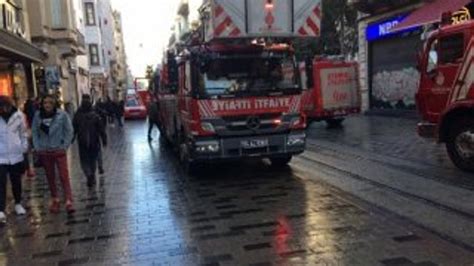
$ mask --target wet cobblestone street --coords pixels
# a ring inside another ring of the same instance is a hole
[[[387,124],[381,129],[375,128],[379,118],[355,118],[348,121],[344,129],[327,131],[321,123],[310,128],[308,152],[295,160],[287,169],[275,169],[263,162],[250,162],[211,166],[198,176],[188,176],[183,173],[172,152],[161,146],[157,138],[150,144],[146,139],[146,123],[129,121],[123,131],[114,130],[104,157],[106,174],[100,178],[96,189],[88,190],[80,169],[76,149],[71,150],[70,164],[77,212],[73,216],[49,214],[47,208],[49,194],[45,178],[41,173],[32,181],[25,180],[24,198],[28,209],[28,217],[15,217],[9,205],[8,225],[0,229],[0,265],[316,265],[474,265],[474,250],[469,242],[472,232],[462,230],[474,229],[473,182],[471,177],[453,168],[438,146],[414,138],[415,128],[403,127],[413,122],[402,120],[386,120],[400,125]],[[442,223],[450,223],[458,229],[459,238],[450,228],[424,223],[431,218],[437,220],[440,214]],[[423,213],[422,208],[408,200],[427,205],[426,199],[433,201],[430,206],[439,205],[440,212]],[[453,209],[448,213],[459,219],[446,222],[443,206]],[[384,136],[393,126],[402,130],[392,138]],[[350,174],[357,176],[354,180],[363,184],[337,180]],[[411,216],[409,207],[421,209]],[[424,194],[419,189],[419,185],[430,189]],[[365,185],[377,185],[377,193]],[[432,151],[420,150],[421,146],[431,147]],[[372,197],[363,198],[361,190]],[[416,175],[410,182],[400,182]],[[446,190],[445,195],[440,195],[437,190]],[[390,196],[393,191],[400,191],[396,196]],[[414,199],[413,194],[425,200]]]

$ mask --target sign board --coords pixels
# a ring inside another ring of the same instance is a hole
[[[451,20],[451,24],[454,25],[461,24],[469,21],[472,20],[472,15],[474,11],[474,3],[470,3],[456,12],[452,13]]]
[[[51,88],[55,86],[60,84],[60,72],[58,67],[56,66],[48,66],[50,67],[45,67],[45,75],[46,83],[48,88]]]
[[[348,66],[346,67],[342,67],[322,69],[320,73],[323,103],[325,109],[357,106],[358,97],[357,82],[357,68],[354,66]]]
[[[394,30],[397,25],[407,18],[408,14],[403,14],[405,15],[400,15],[392,18],[368,25],[366,29],[366,37],[367,41],[374,41],[387,37],[392,36],[395,34],[400,33],[400,31],[396,31]],[[419,28],[417,27],[418,28],[408,29],[408,31],[413,31]],[[406,32],[405,30],[402,32]]]

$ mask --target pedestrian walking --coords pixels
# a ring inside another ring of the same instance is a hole
[[[73,122],[75,139],[77,139],[78,143],[81,167],[87,179],[87,186],[91,189],[96,183],[96,178],[97,164],[102,146],[107,146],[107,138],[103,122],[100,117],[93,108],[90,96],[88,95],[83,95],[81,105],[74,117]]]
[[[9,176],[12,190],[15,202],[15,206],[14,208],[17,215],[24,215],[26,212],[21,204],[22,198],[22,183],[21,179],[24,172],[24,154],[28,149],[28,137],[26,120],[23,114],[14,107],[11,98],[4,96],[0,96],[0,183],[0,223],[6,223],[6,217],[5,213],[6,203],[6,198],[7,176]]]
[[[101,118],[105,125],[106,127],[107,123],[107,115],[108,117],[107,106],[106,104],[100,97],[96,103],[94,108],[97,113]]]
[[[152,97],[151,101],[148,107],[148,121],[149,125],[148,134],[148,141],[152,141],[152,132],[154,127],[156,126],[159,131],[159,109],[157,99],[154,97]]]
[[[58,104],[55,96],[51,95],[47,95],[42,98],[39,111],[35,115],[32,126],[33,145],[36,152],[40,158],[42,166],[44,167],[51,195],[51,200],[49,208],[50,212],[57,213],[60,211],[60,202],[56,182],[56,167],[59,171],[59,175],[62,186],[65,199],[65,208],[68,213],[74,212],[73,201],[67,158],[67,151],[72,142],[73,134],[73,129],[71,121],[68,114],[58,108]]]
[[[116,117],[115,114],[116,110],[114,102],[107,96],[106,99],[105,106],[107,113],[108,117],[108,121],[111,126],[114,125],[115,117]]]
[[[101,121],[105,131],[106,133],[107,123],[107,113],[106,111],[104,101],[103,103],[102,99],[99,99],[97,103],[95,104],[94,111],[98,114],[101,119]],[[97,163],[98,164],[99,174],[102,175],[105,173],[103,165],[103,156],[102,149],[101,149],[98,154]]]
[[[125,104],[123,100],[121,100],[116,102],[116,116],[118,123],[119,127],[123,128],[123,118],[125,110]]]
[[[32,163],[32,159],[34,162],[34,156],[31,149],[32,145],[31,130],[32,122],[34,118],[34,116],[37,110],[37,105],[34,98],[29,98],[25,103],[23,107],[23,111],[26,118],[26,120],[28,128],[28,138],[29,148],[27,152],[24,156],[25,160],[24,160],[26,172],[27,176],[30,178],[34,177],[36,175],[35,173],[34,166]]]

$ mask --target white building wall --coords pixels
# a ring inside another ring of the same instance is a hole
[[[113,96],[115,93],[116,85],[112,79],[112,75],[111,71],[113,71],[112,67],[114,62],[116,62],[115,41],[114,34],[114,24],[113,11],[110,0],[98,0],[98,9],[102,39],[102,44],[100,52],[102,56],[102,63],[105,70],[108,75],[107,89],[109,96]]]
[[[102,54],[100,50],[102,46],[102,35],[99,21],[100,21],[99,17],[100,12],[99,11],[100,5],[98,5],[99,0],[82,0],[84,8],[86,3],[94,3],[96,25],[93,26],[85,25],[85,31],[86,47],[89,53],[89,44],[97,44],[99,48],[99,66],[90,65],[90,73],[94,75],[101,75],[106,76],[106,70],[103,64]],[[88,54],[87,59],[88,63],[90,63],[90,59]],[[84,21],[86,19],[84,14]],[[85,9],[84,12],[85,15]]]
[[[76,63],[78,70],[76,78],[77,78],[78,88],[78,95],[80,96],[83,94],[90,94],[89,63],[88,54],[84,55],[80,55],[76,57]],[[77,30],[85,37],[85,29],[84,10],[82,0],[73,0],[73,5],[74,11]],[[86,44],[86,49],[88,52],[88,48]]]

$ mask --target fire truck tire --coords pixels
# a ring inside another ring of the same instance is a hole
[[[327,119],[326,122],[329,128],[337,128],[342,126],[342,122],[344,121],[344,118],[337,118],[335,119]]]
[[[274,167],[284,167],[288,165],[292,159],[292,156],[285,156],[283,157],[274,157],[270,158],[271,165]]]
[[[447,151],[453,163],[459,168],[464,171],[470,172],[474,172],[474,145],[473,141],[474,135],[474,119],[467,117],[463,117],[457,120],[450,126],[448,138],[446,144]]]
[[[164,130],[160,128],[160,133],[159,138],[160,144],[164,147],[170,147],[172,143],[169,140],[166,136]]]

